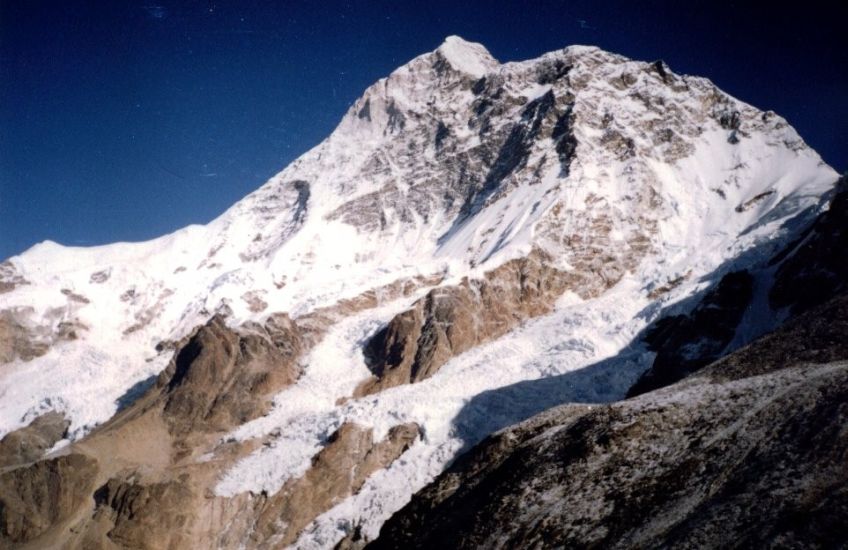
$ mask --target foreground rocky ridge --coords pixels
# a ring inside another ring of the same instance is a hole
[[[670,546],[744,547],[771,544],[778,546],[829,547],[845,545],[844,526],[848,520],[848,473],[846,469],[848,404],[848,296],[842,295],[676,385],[608,406],[565,405],[496,434],[461,459],[383,526],[379,537],[369,548],[428,548],[603,547],[618,548]]]

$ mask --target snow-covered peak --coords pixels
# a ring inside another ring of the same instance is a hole
[[[756,109],[724,94],[706,79],[676,75],[665,64],[634,61],[590,46],[571,46],[528,61],[500,64],[480,45],[450,36],[437,50],[415,58],[368,88],[328,138],[209,224],[187,228],[152,241],[80,249],[46,243],[8,261],[0,273],[0,312],[8,311],[27,334],[40,334],[51,352],[25,365],[46,376],[72,361],[93,365],[91,373],[112,369],[126,374],[110,387],[116,399],[129,385],[155,373],[170,356],[153,350],[160,341],[176,341],[217,312],[225,314],[233,325],[262,320],[274,312],[287,312],[295,318],[398,281],[439,276],[448,283],[474,276],[533,251],[542,251],[557,268],[572,272],[585,296],[628,273],[637,273],[642,287],[659,286],[685,272],[706,273],[731,256],[778,231],[781,222],[816,204],[837,177],[779,116]],[[109,416],[114,406],[107,399],[98,410],[82,412],[80,393],[64,406],[73,413],[75,430]],[[0,432],[38,411],[24,398],[0,404]],[[73,341],[54,340],[68,326],[76,327]],[[71,399],[58,381],[53,397]]]
[[[497,68],[499,64],[483,45],[467,41],[459,36],[453,35],[447,37],[436,51],[440,54],[457,70],[477,77],[481,77]]]

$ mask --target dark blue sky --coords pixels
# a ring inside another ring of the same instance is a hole
[[[734,2],[630,2],[554,1],[524,2],[385,2],[117,1],[76,1],[0,0],[0,259],[15,254],[46,238],[73,246],[148,239],[192,223],[206,223],[329,134],[347,108],[368,85],[416,55],[435,49],[448,34],[483,43],[501,61],[525,59],[572,44],[593,44],[640,60],[664,59],[674,71],[707,76],[726,91],[754,105],[781,113],[838,171],[848,168],[848,51],[846,17],[832,2],[804,2],[789,10],[766,4],[760,9]]]

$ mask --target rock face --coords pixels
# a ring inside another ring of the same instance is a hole
[[[52,411],[36,418],[26,427],[7,434],[0,442],[0,469],[37,460],[58,441],[64,437],[70,423],[62,413]]]
[[[45,342],[30,330],[22,323],[15,311],[2,311],[0,315],[0,364],[10,362],[18,357],[24,360],[28,360],[43,355],[49,349],[49,344]]]
[[[397,315],[370,339],[364,350],[374,377],[360,385],[354,395],[359,396],[374,393],[400,384],[417,382],[433,375],[450,358],[482,343],[498,338],[517,326],[521,322],[550,312],[557,298],[567,289],[586,291],[583,278],[552,268],[544,255],[537,254],[518,260],[511,261],[488,273],[480,280],[465,279],[460,285],[437,287],[415,303],[411,309]]]
[[[775,308],[789,308],[792,314],[800,313],[822,302],[848,286],[848,266],[843,254],[848,248],[848,179],[843,177],[837,185],[837,194],[831,202],[829,210],[817,219],[816,222],[794,247],[788,247],[785,254],[776,258],[775,261],[785,260],[780,264],[775,275],[775,282],[769,293],[770,304]]]
[[[95,525],[106,525],[106,539],[120,548],[172,548],[188,546],[192,544],[189,528],[190,517],[193,512],[191,492],[187,484],[174,481],[156,483],[145,485],[129,480],[125,481],[113,478],[94,493],[96,510],[92,520]],[[89,534],[88,542],[92,542],[93,537]]]
[[[844,425],[848,418],[848,347],[843,336],[848,332],[848,296],[842,296],[790,323],[781,330],[708,367],[694,377],[655,392],[608,406],[563,406],[493,436],[463,458],[386,523],[371,548],[660,547],[717,547],[758,545],[767,540],[781,546],[828,547],[845,543],[843,527],[848,519],[848,473],[843,462],[848,446]]]
[[[261,325],[255,323],[233,331],[221,317],[215,317],[176,347],[173,360],[152,387],[125,408],[118,416],[86,438],[80,452],[13,469],[0,476],[0,516],[5,540],[16,543],[37,540],[48,545],[60,540],[63,547],[176,548],[204,544],[226,547],[250,541],[250,546],[268,548],[291,544],[311,521],[341,500],[358,492],[371,474],[392,464],[419,438],[419,427],[413,423],[395,425],[381,441],[373,441],[372,430],[347,422],[332,434],[323,449],[313,457],[311,467],[300,477],[290,480],[277,494],[221,500],[213,495],[216,471],[209,463],[194,458],[203,448],[212,448],[217,463],[231,463],[245,452],[238,444],[220,445],[215,435],[259,416],[270,407],[268,398],[295,381],[300,373],[298,360],[306,349],[299,327],[285,315],[274,315]],[[28,427],[8,435],[0,444],[6,467],[39,458],[47,446],[64,433],[67,423],[61,414],[51,412],[33,421]],[[122,447],[138,437],[145,453],[139,455]],[[208,524],[210,515],[229,519],[228,526]],[[74,516],[77,520],[70,529],[66,523]],[[216,512],[229,506],[230,512]]]
[[[80,451],[12,469],[0,477],[0,509],[6,538],[14,543],[37,539],[46,546],[59,541],[66,548],[100,547],[106,544],[123,548],[170,548],[190,546],[201,540],[213,541],[216,535],[200,528],[204,512],[204,494],[208,494],[214,478],[207,467],[194,461],[193,455],[210,445],[214,448],[218,434],[259,416],[270,407],[269,398],[296,380],[301,370],[297,362],[304,349],[298,328],[286,315],[274,315],[263,324],[246,325],[237,330],[227,327],[223,318],[216,316],[177,346],[173,360],[147,392],[126,403],[122,412],[88,437]],[[40,458],[44,451],[65,433],[68,423],[60,413],[49,413],[38,418],[27,427],[7,435],[0,443],[0,456],[7,467]],[[220,460],[232,462],[239,454],[224,453]],[[66,521],[73,517],[79,520],[69,533]]]
[[[47,324],[43,325],[34,324],[29,321],[29,317],[32,313],[32,307],[18,307],[0,311],[0,365],[11,362],[16,359],[23,361],[29,361],[46,354],[50,347],[58,343],[76,340],[87,327],[72,315],[75,307],[73,298],[69,297],[68,304],[64,310],[58,309],[50,312]]]
[[[179,351],[171,365],[159,375],[159,385],[163,387],[164,414],[173,433],[186,434],[195,431],[221,431],[244,423],[263,414],[270,406],[268,399],[277,391],[295,381],[300,372],[297,360],[303,350],[297,328],[285,315],[273,317],[267,324],[248,327],[249,331],[235,332],[226,327],[222,318],[216,317],[199,329]]]
[[[71,454],[43,461],[18,469],[0,474],[0,543],[18,544],[33,540],[52,526],[68,519],[90,498],[97,469],[97,462],[81,454]]]
[[[25,278],[18,273],[14,265],[7,260],[0,262],[0,294],[14,290],[16,288],[30,283]]]

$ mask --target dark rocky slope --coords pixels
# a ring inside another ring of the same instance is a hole
[[[204,228],[192,227],[151,242],[85,249],[45,243],[0,265],[0,371],[11,373],[0,389],[0,417],[11,432],[0,443],[0,547],[24,544],[34,548],[226,548],[329,547],[347,530],[344,546],[372,536],[385,517],[449,459],[462,441],[469,449],[480,437],[566,400],[566,395],[619,397],[643,367],[641,358],[616,365],[608,360],[574,372],[570,368],[608,352],[642,353],[621,347],[638,326],[625,303],[641,304],[645,292],[651,317],[682,280],[704,276],[719,256],[754,275],[747,236],[783,237],[748,231],[794,214],[809,221],[836,176],[781,118],[732,99],[704,78],[676,75],[663,62],[641,63],[591,47],[575,46],[526,62],[501,65],[481,47],[451,36],[439,50],[419,57],[373,85],[355,102],[332,136]],[[765,302],[759,277],[740,272],[727,277],[695,312],[663,327],[652,345],[665,358],[664,385],[722,356],[737,335],[752,295]],[[513,331],[532,332],[539,326],[511,374],[499,355],[480,354],[457,381],[450,359],[490,343],[510,354]],[[589,437],[637,410],[570,408],[554,421],[576,421],[573,438]],[[625,294],[603,296],[613,285],[636,282]],[[692,304],[703,280],[683,286]],[[370,372],[360,369],[358,348],[365,346]],[[49,413],[27,426],[20,425],[55,406],[67,417]],[[44,458],[44,453],[66,437],[72,442]],[[627,526],[618,513],[600,525]],[[511,400],[496,390],[523,387]],[[511,473],[534,467],[531,455]],[[607,463],[611,483],[626,486]],[[475,503],[481,515],[495,501]],[[621,439],[639,445],[640,432]],[[466,403],[461,415],[442,414]],[[702,353],[689,358],[693,340]],[[676,234],[686,226],[695,240]],[[545,324],[552,313],[564,324]],[[571,316],[573,305],[590,313]],[[685,425],[685,414],[667,426]]]
[[[627,393],[631,397],[674,383],[733,350],[728,348],[743,321],[745,310],[751,307],[754,290],[754,275],[746,270],[725,274],[712,289],[708,290],[689,314],[670,315],[659,319],[645,332],[645,342],[657,355],[652,366]],[[848,248],[848,179],[843,178],[836,184],[836,193],[825,212],[793,242],[788,245],[757,270],[759,276],[768,282],[767,300],[769,311],[759,313],[778,318],[798,315],[848,289],[848,263],[845,259],[845,252]]]
[[[753,277],[745,270],[727,273],[715,287],[709,290],[690,313],[663,317],[650,326],[644,337],[649,349],[657,354],[652,365],[629,391],[629,396],[638,395],[676,382],[719,358],[736,333],[737,328],[751,300],[753,291]]]
[[[561,406],[493,435],[460,460],[385,524],[372,548],[727,547],[844,547],[848,542],[844,526],[848,524],[848,361],[848,295],[842,295],[788,322],[784,327],[672,386],[608,406]]]
[[[831,202],[829,210],[820,216],[809,230],[799,240],[794,246],[790,246],[783,255],[779,255],[773,259],[774,263],[780,262],[775,277],[775,282],[769,293],[769,302],[773,308],[789,308],[792,314],[797,314],[825,301],[836,293],[848,289],[848,264],[845,254],[848,249],[848,176],[844,176],[837,184],[837,193]]]

